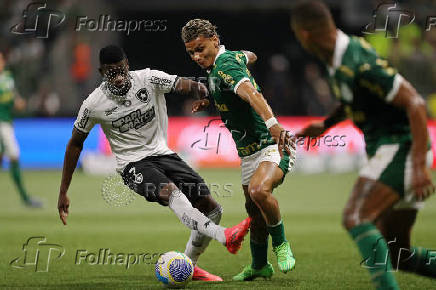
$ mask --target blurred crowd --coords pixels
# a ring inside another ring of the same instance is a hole
[[[32,37],[18,37],[10,32],[11,27],[22,20],[23,9],[30,3],[24,0],[2,0],[0,12],[0,49],[6,56],[8,69],[12,71],[21,96],[27,100],[27,109],[24,116],[75,116],[81,103],[86,97],[101,81],[97,68],[96,52],[101,45],[110,42],[118,43],[123,47],[123,38],[115,33],[78,33],[74,31],[75,23],[70,23],[50,32],[50,37],[44,39]],[[288,26],[284,31],[290,35],[280,42],[281,51],[274,51],[263,53],[259,64],[252,67],[252,72],[276,114],[294,116],[322,116],[328,114],[337,102],[332,98],[326,78],[326,70],[319,62],[304,53],[293,37]],[[365,35],[366,39],[375,47],[380,55],[388,60],[407,79],[416,87],[418,91],[428,102],[428,112],[431,117],[436,118],[436,27],[426,32],[421,22],[416,22],[401,27],[398,38],[386,38],[383,33]],[[120,7],[109,7],[106,1],[94,1],[55,0],[46,2],[52,7],[69,15],[87,15],[96,11],[120,13]],[[353,14],[353,4],[337,4],[341,1],[326,1],[332,5],[334,16],[339,18],[338,23],[345,32],[360,34],[362,30],[348,24],[359,21]],[[173,99],[169,111],[170,115],[181,115],[190,114],[189,100]],[[369,9],[376,6],[375,1],[358,2]],[[74,17],[67,17],[65,22],[74,21]],[[278,11],[270,10],[271,18]],[[426,1],[416,1],[411,4],[416,5]],[[115,1],[113,6],[119,6],[120,1]],[[137,60],[136,67],[143,65]],[[365,19],[370,20],[370,15],[366,15]],[[348,17],[352,20],[344,21]]]

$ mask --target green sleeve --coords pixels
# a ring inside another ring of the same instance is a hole
[[[231,55],[227,57],[223,60],[222,64],[218,66],[217,73],[220,80],[224,82],[226,86],[232,90],[236,94],[237,89],[242,82],[246,81],[250,81],[250,77],[246,64],[247,59],[243,53],[236,53],[235,55]]]
[[[398,91],[402,78],[394,68],[389,65],[388,61],[380,57],[373,51],[364,57],[362,62],[358,68],[358,81],[360,86],[367,89],[375,95],[388,102],[392,101]]]

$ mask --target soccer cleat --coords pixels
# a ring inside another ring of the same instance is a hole
[[[42,208],[43,206],[43,202],[40,200],[34,197],[29,197],[24,203],[26,207],[35,208]]]
[[[291,270],[294,269],[296,262],[290,247],[289,242],[284,242],[277,247],[273,247],[273,251],[277,257],[277,259],[278,267],[281,272],[286,273]]]
[[[219,282],[217,281],[222,281],[224,280],[220,277],[212,274],[197,266],[195,266],[194,269],[194,271],[192,279],[194,281],[214,281]]]
[[[255,279],[256,278],[261,277],[265,279],[271,279],[272,275],[274,274],[274,270],[272,265],[268,262],[265,266],[258,270],[252,268],[251,265],[246,266],[241,273],[238,274],[231,279],[234,281],[251,281]]]
[[[242,242],[249,229],[251,221],[251,217],[249,217],[245,219],[240,223],[230,228],[226,228],[224,232],[226,239],[226,247],[230,253],[235,254],[238,252],[242,245]]]

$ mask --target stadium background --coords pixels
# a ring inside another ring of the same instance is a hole
[[[129,207],[112,209],[100,196],[101,185],[105,176],[113,171],[113,159],[101,130],[97,126],[88,137],[71,190],[75,202],[71,219],[76,228],[66,232],[56,220],[56,201],[65,146],[70,136],[73,122],[82,101],[101,81],[98,71],[98,49],[107,44],[116,43],[125,49],[132,69],[152,68],[187,77],[203,77],[207,76],[189,58],[180,37],[180,28],[190,19],[199,17],[208,19],[217,26],[221,41],[229,49],[246,49],[257,53],[258,61],[251,70],[272,108],[286,128],[295,132],[310,121],[324,117],[335,105],[325,78],[325,68],[298,45],[289,27],[289,11],[292,1],[262,0],[179,1],[175,0],[145,1],[122,0],[104,1],[47,1],[47,7],[66,13],[65,21],[58,27],[51,27],[48,38],[11,34],[10,28],[23,20],[23,11],[31,1],[2,0],[0,4],[0,50],[6,54],[7,68],[13,72],[19,93],[27,102],[26,110],[16,114],[14,125],[21,152],[21,165],[28,170],[23,174],[30,191],[41,195],[47,202],[47,208],[39,212],[22,209],[7,174],[7,160],[0,171],[2,236],[7,236],[1,255],[1,266],[5,281],[0,287],[46,286],[57,287],[44,280],[62,272],[68,266],[62,266],[46,277],[26,275],[9,267],[7,262],[18,255],[23,242],[31,235],[42,234],[63,243],[64,247],[76,248],[83,245],[96,248],[110,240],[121,250],[141,248],[126,238],[137,239],[134,232],[153,225],[153,219],[160,220],[170,219],[166,210],[146,204],[147,213],[143,213],[144,203],[138,199]],[[298,189],[299,193],[281,197],[282,211],[295,214],[301,223],[293,226],[292,236],[301,235],[294,240],[301,248],[302,257],[318,244],[314,241],[305,244],[306,238],[326,240],[330,233],[332,239],[326,242],[327,256],[345,263],[332,269],[332,276],[298,276],[297,282],[281,275],[273,289],[285,285],[306,289],[314,287],[327,289],[335,286],[334,279],[341,276],[341,271],[351,266],[356,269],[344,284],[351,289],[368,288],[366,273],[358,270],[357,254],[340,228],[340,211],[351,187],[356,170],[364,158],[362,136],[348,121],[327,133],[333,136],[345,136],[345,146],[333,146],[331,140],[307,149],[307,143],[298,147],[297,169],[278,193],[285,193]],[[226,209],[225,223],[237,222],[243,214],[242,199],[240,195],[239,162],[229,134],[221,127],[215,109],[193,117],[190,112],[190,99],[169,94],[166,100],[170,117],[169,145],[203,174],[208,182],[234,183],[236,193],[230,197],[216,196]],[[401,8],[415,11],[415,23],[401,26],[398,38],[385,38],[383,32],[365,36],[418,90],[428,102],[429,128],[435,153],[436,142],[436,28],[425,32],[426,16],[436,15],[436,4],[432,1],[398,1]],[[364,26],[372,21],[373,11],[381,1],[332,1],[327,1],[339,27],[347,33],[361,35]],[[98,19],[102,14],[117,20],[160,20],[166,28],[162,31],[106,31],[76,30],[78,16]],[[104,274],[114,271],[120,276],[101,278],[99,270],[87,267],[79,271],[87,282],[75,284],[78,273],[74,271],[66,276],[70,281],[62,287],[91,287],[95,277],[103,279],[97,285],[105,288],[126,286],[118,280],[126,273],[118,268],[105,268]],[[416,230],[419,241],[435,243],[436,235],[428,232],[434,225],[436,204],[432,199],[424,211]],[[157,250],[183,249],[186,233],[173,217],[168,223],[162,222],[166,231],[158,230],[160,241],[173,238],[169,229],[177,232],[178,243],[162,242]],[[408,284],[409,288],[424,289],[432,284],[427,280],[405,275],[400,282]],[[138,267],[128,273],[133,281],[127,286],[136,287],[143,284],[143,270]],[[310,257],[319,264],[302,265],[302,269],[323,271],[326,264],[319,256]],[[213,254],[220,255],[222,249],[214,245],[204,261],[213,263]],[[226,267],[213,265],[209,269],[226,272],[226,279],[232,276]],[[230,256],[230,262],[238,266],[231,271],[237,272],[244,263]],[[120,240],[107,223],[120,229],[125,238]],[[155,244],[156,235],[143,241],[149,248]],[[338,254],[337,245],[348,248]],[[146,273],[145,279],[152,280],[153,273]],[[249,258],[246,248],[242,255]],[[259,287],[271,286],[262,282]],[[315,196],[308,198],[307,191]],[[132,229],[128,234],[124,227]]]

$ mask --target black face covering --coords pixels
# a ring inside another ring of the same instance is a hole
[[[118,66],[120,67],[112,68],[108,69],[105,74],[104,78],[107,83],[107,86],[110,92],[115,95],[119,96],[123,96],[127,94],[127,93],[130,89],[132,85],[131,82],[131,78],[129,73],[125,66]],[[125,79],[125,80],[124,84],[120,87],[114,86],[113,81],[118,75],[122,75]]]

